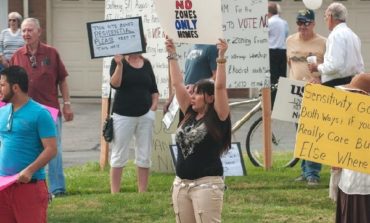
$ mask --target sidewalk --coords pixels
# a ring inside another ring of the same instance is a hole
[[[85,99],[76,99],[72,98],[72,109],[74,113],[74,120],[71,122],[63,122],[62,136],[63,158],[64,167],[67,167],[84,164],[88,162],[99,162],[100,150],[100,137],[101,129],[100,125],[101,115],[101,98]]]

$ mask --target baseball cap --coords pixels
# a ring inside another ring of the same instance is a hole
[[[313,10],[307,9],[303,9],[305,10],[300,10],[298,13],[297,17],[297,21],[308,22],[313,22],[315,19],[315,15]]]

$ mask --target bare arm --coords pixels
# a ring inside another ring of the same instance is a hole
[[[170,57],[169,62],[171,81],[172,87],[174,87],[176,93],[176,97],[179,103],[180,108],[183,113],[185,113],[190,104],[190,100],[191,100],[190,96],[188,93],[184,84],[183,77],[178,63],[177,58],[171,58]],[[172,39],[167,38],[165,43],[167,52],[171,55],[176,54],[176,50],[173,42]]]
[[[19,173],[19,176],[17,181],[21,183],[28,183],[31,179],[33,174],[38,170],[43,167],[56,155],[57,151],[57,146],[56,139],[57,138],[54,137],[50,138],[45,138],[41,139],[44,149],[34,162],[33,162]]]
[[[64,79],[64,80],[59,83],[59,88],[62,95],[63,101],[63,105],[62,112],[65,120],[68,121],[72,121],[73,119],[73,112],[71,108],[69,90],[67,80],[67,78]]]
[[[218,52],[218,59],[216,72],[215,85],[215,99],[214,106],[215,110],[218,115],[219,119],[223,121],[229,116],[230,110],[228,103],[228,97],[226,87],[226,59],[225,62],[221,61],[225,58],[224,57],[226,51],[228,47],[227,43],[224,39],[220,39],[219,43],[217,44]]]
[[[111,78],[110,83],[113,87],[117,87],[116,88],[120,86],[122,81],[123,67],[123,62],[122,64],[123,56],[121,55],[115,55],[114,57],[114,61],[115,61],[117,65]]]

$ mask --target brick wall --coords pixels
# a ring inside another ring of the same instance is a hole
[[[42,42],[46,42],[46,25],[47,21],[46,20],[46,1],[48,0],[29,0],[29,17],[33,17],[39,19],[42,30],[41,40]],[[23,0],[8,0],[9,10],[9,12],[16,11],[23,15]]]

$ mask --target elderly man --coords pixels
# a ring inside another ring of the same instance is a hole
[[[63,105],[62,112],[65,120],[70,122],[73,118],[73,113],[71,109],[71,104],[69,94],[68,86],[66,78],[68,74],[62,61],[56,49],[52,47],[40,42],[41,30],[39,21],[34,18],[28,18],[23,21],[21,27],[22,35],[25,41],[25,46],[16,51],[10,61],[10,64],[15,65],[19,65],[26,69],[29,79],[29,91],[28,93],[30,97],[41,104],[60,109],[58,98],[58,86],[63,99]],[[58,152],[56,157],[50,161],[48,174],[49,180],[49,192],[56,196],[64,195],[66,191],[65,184],[65,179],[63,171],[61,140],[61,123],[62,125],[61,115],[59,115],[56,125],[57,129],[57,136]]]
[[[326,50],[323,63],[318,65],[314,63],[307,65],[312,73],[318,71],[321,75],[321,81],[323,85],[332,86],[341,85],[349,83],[354,75],[364,71],[364,64],[361,52],[361,42],[359,38],[346,24],[347,16],[348,12],[344,5],[338,2],[334,2],[328,6],[325,12],[325,18],[328,29],[331,31],[326,44]]]
[[[50,114],[43,106],[31,99],[27,94],[29,84],[26,72],[24,69],[18,66],[12,66],[0,72],[0,100],[9,104],[0,108],[0,176],[4,177],[16,175],[18,183],[13,184],[0,191],[0,218],[2,223],[27,222],[47,222],[48,191],[45,179],[45,174],[44,167],[52,158],[57,152],[55,124]]]
[[[326,39],[320,35],[314,32],[315,22],[315,16],[314,11],[306,9],[299,11],[297,17],[296,21],[298,32],[288,37],[286,42],[287,44],[287,58],[289,69],[289,78],[296,80],[303,80],[313,82],[320,82],[320,75],[318,72],[312,73],[309,70],[307,64],[307,57],[312,56],[316,56],[318,62],[322,63],[325,50]],[[296,179],[296,181],[307,181],[309,186],[313,186],[318,185],[320,177],[319,173],[321,169],[321,164],[309,161],[302,160],[301,166],[302,172],[301,176]]]

